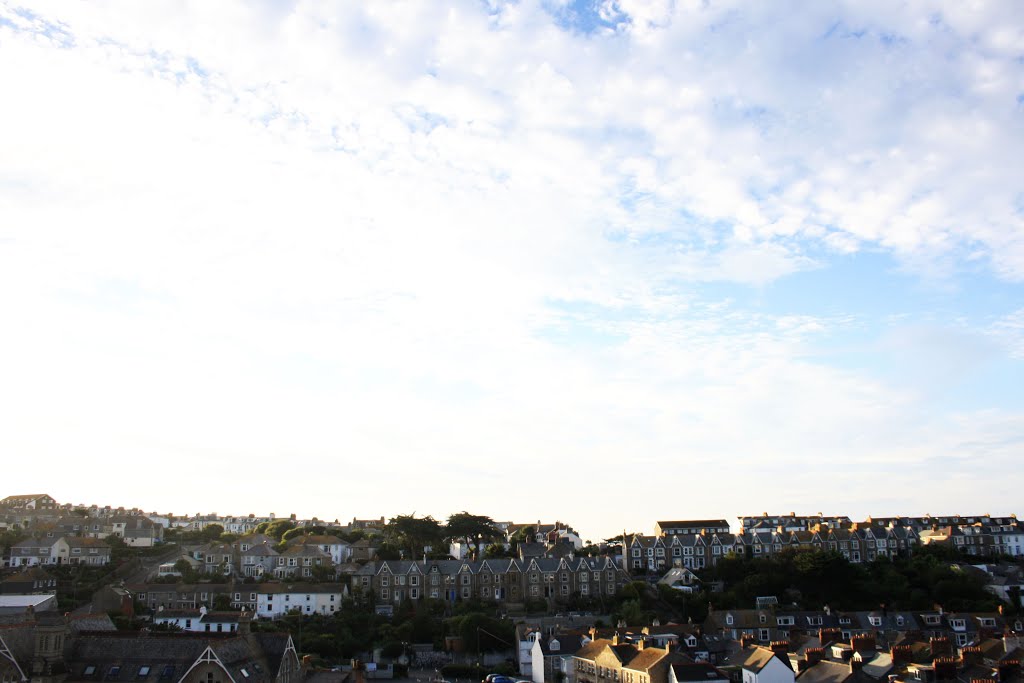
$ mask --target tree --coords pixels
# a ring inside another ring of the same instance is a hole
[[[202,538],[208,541],[214,541],[220,538],[220,537],[225,531],[224,527],[219,524],[210,524],[201,529],[201,534]]]
[[[384,534],[386,539],[407,553],[406,557],[413,559],[417,558],[428,546],[435,549],[443,543],[445,536],[444,527],[436,520],[429,516],[417,518],[413,515],[401,515],[391,519],[385,527]]]
[[[489,559],[506,558],[513,557],[513,554],[510,548],[506,548],[505,545],[499,542],[494,542],[487,546],[484,551],[484,558]]]
[[[519,546],[523,543],[535,542],[535,527],[528,525],[516,530],[509,538],[510,546],[513,554],[517,554]]]
[[[262,523],[257,526],[257,532],[275,538],[280,542],[285,533],[296,527],[296,523],[289,519],[281,519],[266,523]],[[263,524],[267,524],[261,532],[259,527],[263,527]]]
[[[450,516],[445,527],[446,538],[452,541],[463,542],[471,548],[474,558],[476,558],[478,544],[482,541],[486,542],[501,536],[501,532],[492,518],[481,515],[475,515],[464,511]]]

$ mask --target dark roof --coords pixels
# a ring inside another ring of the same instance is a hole
[[[729,676],[714,666],[706,662],[678,662],[671,665],[673,671],[677,680],[681,682],[688,681],[696,682],[699,681],[722,680],[728,680]]]
[[[244,679],[249,683],[262,683],[274,680],[288,640],[259,637],[272,634],[234,635],[225,637],[185,633],[165,635],[119,632],[115,634],[85,634],[73,639],[66,659],[69,675],[67,680],[114,680],[160,682],[177,681],[209,646],[235,679]],[[117,674],[113,676],[112,667],[120,667]],[[87,675],[88,667],[95,667],[94,672]],[[247,676],[241,673],[242,668],[246,670]]]

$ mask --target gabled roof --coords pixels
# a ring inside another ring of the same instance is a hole
[[[739,666],[754,673],[758,673],[773,659],[777,659],[787,667],[792,668],[790,663],[787,657],[781,657],[771,650],[760,646],[750,646],[739,651],[729,658],[729,664]]]

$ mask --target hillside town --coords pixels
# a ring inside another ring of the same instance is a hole
[[[631,533],[591,543],[564,521],[499,522],[463,511],[442,522],[429,517],[354,518],[349,521],[207,514],[179,516],[106,506],[60,503],[45,493],[0,499],[3,576],[0,582],[0,681],[204,680],[210,672],[238,681],[254,678],[288,681],[314,676],[341,681],[365,676],[400,677],[423,670],[438,678],[474,678],[492,672],[530,683],[678,683],[701,680],[740,683],[819,683],[923,681],[1010,681],[1022,675],[1024,525],[1013,516],[879,517],[856,522],[845,516],[760,514],[726,519],[656,520],[651,534]]]

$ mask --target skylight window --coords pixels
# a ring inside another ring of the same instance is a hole
[[[96,670],[95,666],[90,665],[85,668],[83,672],[83,676],[91,676],[95,674]]]
[[[151,668],[150,666],[140,666],[138,673],[138,677],[142,678],[148,676],[150,672]]]

